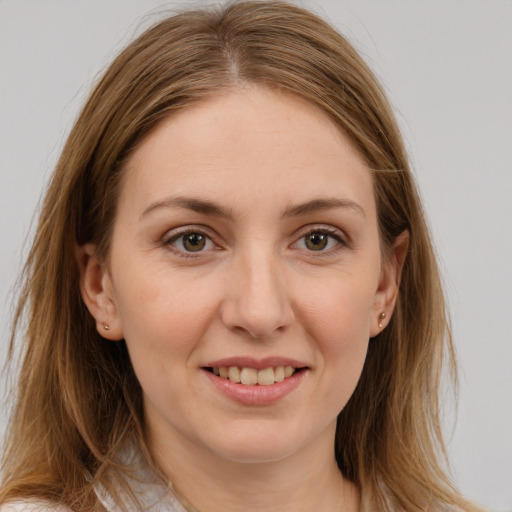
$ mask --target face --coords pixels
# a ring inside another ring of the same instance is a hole
[[[332,448],[336,417],[348,401],[360,377],[370,338],[379,332],[379,312],[391,314],[397,282],[391,265],[382,263],[372,177],[359,153],[321,110],[294,96],[254,87],[225,93],[184,110],[159,125],[136,150],[124,170],[108,265],[100,265],[95,285],[88,288],[86,271],[86,299],[104,337],[125,339],[143,394],[146,425],[154,446],[185,444],[200,453],[233,461],[266,461],[287,458],[322,440]],[[105,321],[111,329],[103,331]]]

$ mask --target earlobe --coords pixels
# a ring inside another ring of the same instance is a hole
[[[89,311],[96,321],[96,327],[100,335],[107,339],[114,340],[118,340],[123,338],[122,330],[115,302],[115,298],[111,278],[107,268],[98,258],[95,244],[86,244],[76,248],[76,257],[80,273],[80,289],[83,300]]]
[[[379,284],[374,303],[373,319],[371,321],[371,328],[370,337],[374,337],[384,330],[389,323],[395,307],[402,275],[402,271],[405,263],[409,242],[409,232],[405,230],[397,236],[390,250],[387,260],[383,263],[381,273]]]

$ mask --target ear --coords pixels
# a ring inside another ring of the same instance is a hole
[[[385,261],[383,262],[378,287],[375,298],[373,316],[371,323],[371,328],[370,337],[375,337],[388,325],[395,307],[403,268],[407,254],[409,243],[409,232],[405,229],[395,240]]]
[[[110,340],[119,340],[123,338],[123,334],[117,310],[112,282],[109,272],[105,264],[99,260],[95,244],[86,244],[76,248],[76,257],[80,273],[80,288],[82,297],[89,311],[96,321],[96,327],[101,336]]]

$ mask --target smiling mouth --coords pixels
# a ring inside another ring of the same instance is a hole
[[[277,383],[282,382],[296,373],[307,368],[296,368],[292,366],[284,366],[270,367],[258,370],[254,368],[230,366],[231,367],[209,367],[203,368],[206,370],[223,379],[236,383],[246,385],[253,385],[268,386]]]

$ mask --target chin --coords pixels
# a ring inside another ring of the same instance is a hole
[[[217,454],[226,460],[233,462],[245,464],[260,464],[276,462],[283,460],[294,454],[298,450],[291,447],[287,447],[270,445],[264,446],[255,442],[252,446],[247,443],[244,445],[234,445],[232,444],[228,447],[219,447]]]
[[[284,460],[303,450],[313,440],[304,432],[294,432],[293,429],[278,428],[274,425],[259,425],[254,423],[244,430],[242,426],[224,432],[223,439],[212,442],[210,446],[216,454],[226,460],[241,463],[266,463]]]

